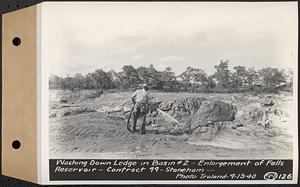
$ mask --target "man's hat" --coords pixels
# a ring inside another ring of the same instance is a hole
[[[145,83],[143,84],[143,88],[145,88],[149,89],[148,85],[149,84]]]

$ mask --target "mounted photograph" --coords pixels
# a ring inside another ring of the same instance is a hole
[[[273,3],[260,5],[253,3],[244,6],[240,3],[70,3],[47,3],[41,9],[42,29],[42,61],[47,64],[48,77],[49,121],[49,158],[119,158],[144,159],[293,159],[293,143],[297,129],[297,100],[296,96],[297,74],[297,27],[292,6]]]

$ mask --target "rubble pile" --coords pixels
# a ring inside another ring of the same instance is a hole
[[[180,123],[176,125],[168,123],[157,111],[155,111],[149,114],[149,120],[148,124],[154,124],[154,126],[164,126],[164,128],[168,128],[171,134],[189,134],[193,132],[193,130],[200,126],[204,126],[208,124],[212,124],[225,121],[231,121],[235,119],[236,108],[232,104],[216,100],[208,99],[201,97],[189,97],[185,98],[176,100],[166,101],[159,104],[159,109],[167,113],[175,119],[179,121]]]
[[[251,103],[251,104],[240,106],[236,114],[236,119],[235,121],[246,124],[246,125],[254,127],[258,129],[264,129],[265,135],[272,137],[277,136],[281,133],[282,124],[285,122],[286,115],[287,115],[283,110],[273,99],[269,97],[264,97],[266,98],[261,98],[256,102]]]
[[[96,110],[89,108],[91,107],[75,106],[72,106],[68,107],[61,107],[53,109],[49,115],[49,118],[62,117],[73,115],[75,115],[83,113],[96,112]]]
[[[97,111],[88,107],[76,107],[76,108],[69,110],[71,109],[65,110],[62,112],[62,116],[74,115],[84,113],[95,112]]]
[[[231,100],[213,97],[184,97],[173,99],[169,99],[153,101],[149,106],[149,111],[147,115],[147,129],[154,133],[164,133],[174,135],[178,135],[189,134],[205,136],[205,134],[209,136],[215,136],[220,130],[225,128],[236,129],[247,128],[254,125],[256,129],[260,127],[266,131],[266,135],[271,136],[275,136],[280,134],[273,123],[278,123],[278,119],[283,115],[283,111],[278,105],[274,97],[264,95],[259,97],[244,94],[243,96],[232,96]],[[93,105],[93,107],[80,106],[73,103],[74,98],[69,97],[59,98],[56,103],[50,105],[50,118],[62,117],[72,115],[91,112],[99,112],[106,113],[106,117],[123,120],[128,119],[132,106],[131,99],[125,99],[118,93],[107,93],[103,95],[102,91],[95,91],[87,93],[97,97],[102,96],[94,101],[101,101],[102,105]],[[84,95],[84,98],[89,98],[84,91],[80,95]],[[107,99],[107,97],[112,97],[113,94],[114,100]],[[72,97],[78,97],[80,94],[76,94]]]
[[[280,132],[274,123],[278,123],[283,115],[283,110],[277,106],[273,99],[268,98],[264,98],[254,101],[249,102],[243,105],[239,103],[232,103],[224,102],[219,100],[200,97],[188,97],[186,98],[166,101],[159,103],[158,108],[167,113],[179,122],[178,124],[170,123],[156,110],[149,113],[148,122],[155,129],[160,132],[166,131],[173,135],[190,134],[200,134],[203,136],[207,135],[208,137],[214,136],[221,130],[227,127],[229,128],[236,129],[245,126],[258,126],[255,128],[264,128],[266,136],[277,136]]]

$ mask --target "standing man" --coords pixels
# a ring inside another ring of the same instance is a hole
[[[140,130],[140,134],[145,134],[146,116],[146,115],[148,111],[147,106],[148,105],[150,101],[150,97],[149,92],[148,93],[149,88],[147,84],[143,84],[143,89],[138,89],[140,90],[135,91],[131,97],[131,99],[134,105],[133,116],[134,117],[133,124],[133,132],[137,131],[136,130],[136,126],[137,120],[138,118],[142,118],[142,122]]]

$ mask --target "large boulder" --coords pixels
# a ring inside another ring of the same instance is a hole
[[[206,116],[207,120],[211,122],[229,121],[233,121],[235,119],[236,109],[232,104],[223,102],[221,101],[209,101],[209,100],[205,102],[204,101],[200,109],[197,114]]]
[[[224,121],[230,121],[234,120],[234,117],[236,112],[236,108],[230,103],[228,103],[216,100],[210,100],[205,98],[201,98],[189,97],[190,98],[185,98],[180,100],[166,101],[160,104],[159,108],[164,111],[166,111],[172,116],[178,120],[180,120],[184,117],[191,116],[199,117],[213,122]]]
[[[190,132],[196,127],[200,125],[205,125],[209,123],[214,123],[228,121],[234,121],[236,112],[236,107],[229,103],[224,102],[217,100],[207,99],[202,97],[196,98],[198,97],[190,97],[181,99],[165,101],[159,104],[159,109],[167,113],[179,122],[181,124],[178,126],[173,126],[171,130],[172,130],[173,134],[182,134]],[[161,126],[174,125],[165,120],[163,115],[149,115],[149,120],[154,123],[161,124]]]

